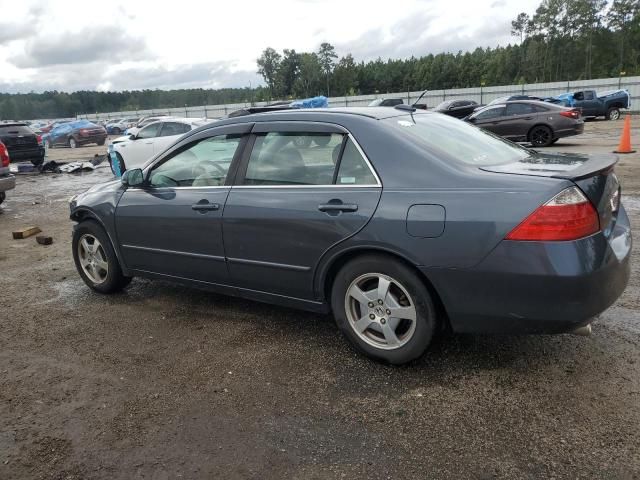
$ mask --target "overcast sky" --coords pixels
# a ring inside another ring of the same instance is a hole
[[[447,51],[472,50],[476,47],[504,45],[515,40],[510,35],[510,22],[521,10],[532,14],[541,0],[394,0],[378,1],[320,0],[166,1],[130,0],[75,1],[67,0],[28,1],[0,0],[0,92],[102,90],[242,87],[263,82],[256,72],[256,60],[267,45],[276,49],[293,48],[297,51],[314,51],[324,40],[334,45],[340,56],[351,52],[357,61],[379,58],[403,58]]]

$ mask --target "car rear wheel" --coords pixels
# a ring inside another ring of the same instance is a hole
[[[98,146],[102,146],[104,145],[106,140],[103,140],[96,142]]]
[[[0,192],[0,204],[2,204],[6,198],[6,196],[5,192]]]
[[[72,149],[77,147],[77,143],[73,137],[70,137],[68,140],[68,144],[71,149],[72,147]]]
[[[92,220],[85,220],[74,229],[72,245],[74,261],[78,272],[87,286],[101,293],[112,293],[120,290],[130,283],[131,278],[123,275],[119,263],[109,239],[104,230],[98,223]]]
[[[619,119],[621,114],[620,110],[615,107],[611,107],[613,108],[608,109],[606,118],[611,121],[614,121]]]
[[[360,351],[373,358],[395,364],[402,364],[420,357],[428,347],[436,329],[436,315],[432,300],[427,288],[415,272],[401,262],[382,255],[367,255],[356,259],[345,265],[336,276],[332,288],[331,303],[337,325],[350,342]]]
[[[31,158],[31,163],[35,166],[40,166],[44,161],[44,156],[36,158],[32,159]]]
[[[535,147],[546,147],[550,145],[553,141],[553,132],[549,127],[542,125],[537,126],[533,127],[529,133],[528,138],[529,142]]]

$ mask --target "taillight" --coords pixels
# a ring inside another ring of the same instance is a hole
[[[39,144],[43,144],[42,140],[42,136],[38,134],[36,135],[37,143]]]
[[[0,165],[3,167],[8,167],[10,163],[10,157],[7,149],[4,143],[0,142]]]
[[[588,236],[599,231],[600,226],[598,213],[591,203],[577,187],[570,187],[561,192],[548,202],[537,209],[519,225],[507,235],[506,240],[531,241],[561,241],[574,240]]]
[[[565,110],[560,112],[560,115],[566,117],[574,119],[576,119],[580,118],[580,111],[575,109],[571,109],[573,110]]]

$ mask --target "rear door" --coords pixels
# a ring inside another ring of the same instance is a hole
[[[520,138],[526,138],[528,133],[531,128],[535,124],[538,117],[538,113],[533,105],[526,103],[509,103],[506,107],[506,116],[508,120],[504,125],[502,136],[515,139]]]
[[[321,256],[332,246],[346,239],[364,227],[376,209],[381,193],[381,183],[359,146],[344,128],[335,125],[312,122],[275,122],[256,124],[244,158],[239,168],[238,177],[225,206],[223,225],[225,249],[232,283],[240,288],[284,296],[313,300],[313,280],[314,270]]]

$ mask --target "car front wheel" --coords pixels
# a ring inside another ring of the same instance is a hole
[[[101,293],[112,293],[120,290],[130,283],[131,278],[123,275],[119,263],[108,236],[103,229],[95,220],[85,220],[74,229],[72,244],[73,256],[77,271],[87,286]]]
[[[395,364],[402,364],[420,357],[425,351],[430,343],[436,329],[436,314],[431,297],[424,283],[412,269],[397,260],[381,255],[368,255],[357,258],[346,264],[337,275],[332,288],[331,303],[337,325],[350,342],[360,351],[373,358]]]

